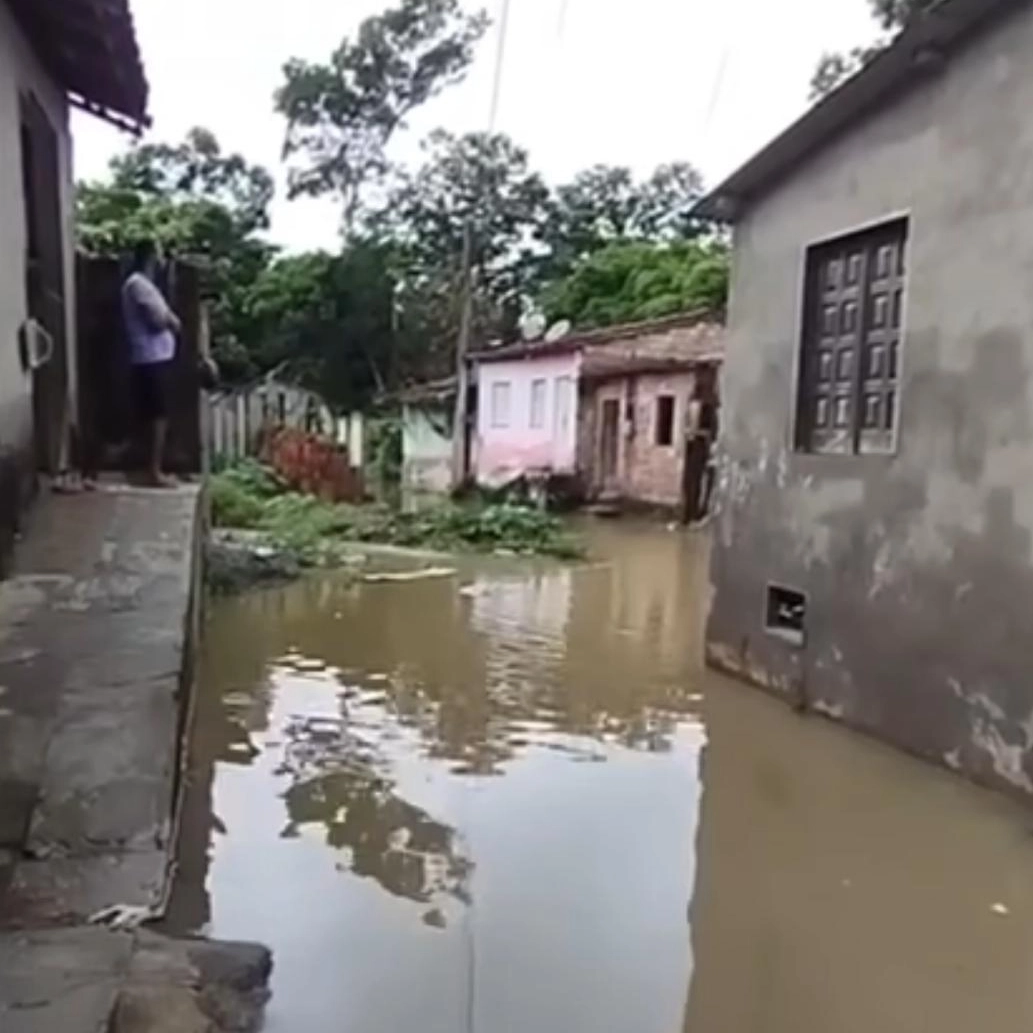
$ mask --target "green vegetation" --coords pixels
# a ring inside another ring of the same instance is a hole
[[[509,504],[442,504],[411,512],[401,512],[386,506],[332,504],[307,495],[285,491],[273,474],[254,462],[245,462],[211,476],[212,520],[216,527],[262,532],[273,544],[292,552],[304,563],[333,563],[347,543],[380,544],[454,552],[502,552],[570,559],[581,558],[581,549],[558,518],[535,509]]]
[[[640,179],[622,166],[591,166],[562,184],[547,184],[518,142],[503,134],[430,132],[416,162],[399,164],[390,158],[414,111],[464,77],[487,30],[486,18],[457,0],[389,0],[388,6],[330,49],[324,61],[286,60],[274,104],[283,121],[289,196],[326,197],[336,202],[341,218],[341,244],[328,251],[285,255],[267,238],[275,178],[270,171],[222,148],[210,130],[192,129],[181,142],[143,141],[113,160],[106,181],[80,184],[77,197],[78,240],[89,254],[123,259],[139,238],[157,237],[171,254],[200,265],[212,303],[212,347],[226,383],[243,383],[271,370],[319,393],[339,411],[364,407],[372,398],[416,381],[451,374],[461,317],[464,243],[469,230],[474,342],[517,338],[520,315],[533,308],[587,327],[708,306],[723,308],[728,256],[691,212],[704,187],[698,171],[688,162],[668,162]]]
[[[693,311],[720,312],[724,307],[728,289],[729,264],[727,247],[723,243],[690,241],[671,244],[627,243],[610,245],[579,262],[568,276],[550,286],[544,294],[545,310],[551,319],[570,318],[580,327],[591,328],[648,320]]]

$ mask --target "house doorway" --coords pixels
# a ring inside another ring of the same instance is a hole
[[[65,301],[64,232],[60,194],[60,165],[58,136],[44,110],[34,96],[24,93],[20,99],[20,129],[22,172],[26,227],[26,304],[28,316],[41,325],[53,342],[52,350],[41,352],[30,347],[27,340],[23,340],[23,361],[32,372],[33,421],[37,469],[52,474],[58,473],[61,464],[68,411],[68,368]]]
[[[708,368],[698,372],[695,389],[690,400],[690,417],[687,421],[682,476],[682,520],[687,523],[698,523],[708,515],[715,477],[714,449],[719,427],[719,413],[715,372]]]
[[[614,487],[617,480],[619,469],[619,443],[620,399],[604,399],[601,406],[600,437],[600,468],[602,480],[602,486],[604,490]]]

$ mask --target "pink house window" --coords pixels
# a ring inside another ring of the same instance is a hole
[[[530,429],[544,429],[546,422],[546,405],[547,383],[546,379],[536,379],[531,382],[530,399]]]
[[[560,440],[565,440],[571,429],[574,405],[574,382],[572,377],[562,376],[555,380],[554,425],[555,433]]]
[[[509,381],[499,381],[492,384],[491,397],[491,424],[493,428],[509,428],[510,421],[511,385]]]

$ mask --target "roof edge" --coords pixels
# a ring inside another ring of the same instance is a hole
[[[886,105],[897,91],[907,92],[942,68],[945,62],[967,47],[979,30],[987,30],[994,22],[1029,6],[1032,0],[942,0],[900,33],[893,43],[835,90],[814,105],[699,202],[690,214],[723,223],[734,223],[745,207],[856,123]]]
[[[472,352],[469,356],[471,360],[483,363],[561,354],[578,351],[586,347],[673,329],[702,325],[723,325],[723,315],[707,308],[660,318],[582,331],[576,331],[556,342],[539,341],[523,342]]]

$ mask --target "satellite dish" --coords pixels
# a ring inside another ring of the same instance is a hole
[[[541,338],[546,329],[547,324],[544,316],[536,312],[532,312],[527,315],[521,320],[520,327],[524,340],[529,342],[537,340]]]
[[[549,343],[554,343],[566,337],[572,331],[572,323],[568,320],[562,320],[550,326],[545,335],[545,341]]]

